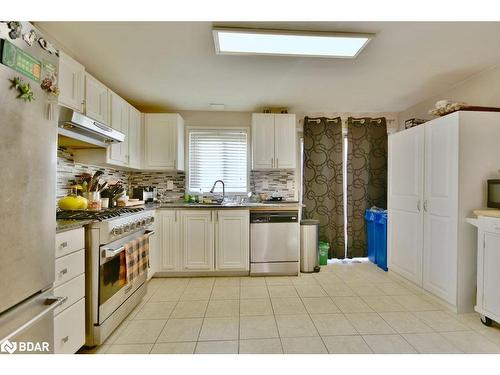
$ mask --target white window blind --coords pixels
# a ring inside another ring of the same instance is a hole
[[[189,192],[199,192],[200,188],[204,192],[208,192],[211,188],[216,180],[223,180],[225,184],[225,191],[231,193],[243,193],[247,192],[247,132],[240,130],[189,130]],[[215,191],[222,192],[221,184],[218,184]]]

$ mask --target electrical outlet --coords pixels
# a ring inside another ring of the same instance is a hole
[[[171,191],[172,189],[173,191],[174,187],[173,181],[169,180],[168,180],[166,184],[166,189]]]

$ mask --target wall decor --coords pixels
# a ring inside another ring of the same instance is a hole
[[[57,71],[54,65],[50,63],[44,62],[42,69],[46,77],[42,81],[41,88],[51,94],[56,96],[59,95],[59,89],[57,85]]]
[[[20,22],[18,21],[11,21],[7,23],[10,30],[9,34],[10,38],[14,40],[20,37],[22,32],[22,26]]]
[[[37,39],[37,35],[35,31],[33,29],[23,34],[23,40],[31,47],[36,40]]]
[[[16,77],[10,80],[12,84],[11,89],[13,88],[19,91],[18,99],[19,98],[30,102],[34,100],[35,100],[34,94],[29,83],[24,82],[20,77]]]
[[[33,57],[25,51],[17,47],[9,41],[4,40],[2,54],[2,63],[7,66],[17,71],[27,77],[32,79],[37,82],[40,82],[41,77],[42,63],[38,60]]]
[[[43,38],[40,38],[39,37],[38,42],[42,48],[51,54],[56,54],[54,55],[59,56],[59,51],[49,42]]]

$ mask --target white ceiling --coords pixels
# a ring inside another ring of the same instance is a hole
[[[249,111],[260,110],[265,106],[285,106],[296,112],[394,112],[401,111],[433,95],[437,95],[474,74],[500,63],[500,23],[418,23],[340,22],[316,23],[216,23],[217,26],[231,26],[377,33],[375,37],[356,59],[334,59],[264,56],[233,56],[215,55],[210,22],[38,22],[38,26],[49,34],[71,55],[85,65],[87,70],[141,110],[210,110],[209,103],[223,103],[228,111]]]

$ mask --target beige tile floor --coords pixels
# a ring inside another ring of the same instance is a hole
[[[370,263],[336,263],[323,267],[318,274],[303,274],[298,277],[262,277],[158,278],[149,282],[147,295],[142,302],[117,329],[102,346],[81,353],[154,353],[173,354],[214,353],[253,353],[258,354],[299,353],[500,353],[500,326],[486,327],[482,325],[477,314],[454,314],[424,293],[382,271]]]

